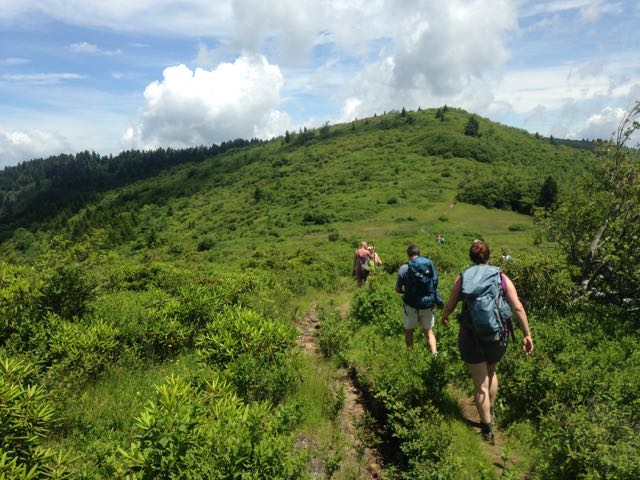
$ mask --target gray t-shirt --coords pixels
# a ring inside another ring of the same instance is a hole
[[[403,264],[399,269],[396,283],[396,287],[399,288],[403,288],[406,284],[406,280],[408,272],[408,264]]]

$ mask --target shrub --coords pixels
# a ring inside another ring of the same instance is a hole
[[[244,404],[227,385],[218,381],[197,388],[181,379],[172,377],[163,385],[157,387],[156,397],[136,420],[136,438],[128,450],[120,450],[124,460],[120,475],[138,479],[157,478],[179,478],[203,480],[213,478],[294,479],[303,478],[304,467],[301,456],[293,449],[293,438],[287,434],[288,424],[281,421],[290,415],[282,415],[265,403]]]
[[[395,197],[391,197],[387,199],[386,203],[390,205],[397,204],[398,202],[397,198]]]
[[[526,227],[522,224],[512,224],[508,226],[509,231],[525,231],[526,229]]]
[[[197,247],[197,251],[200,252],[207,251],[214,247],[215,243],[214,239],[210,237],[204,237],[198,242]]]
[[[63,379],[68,387],[77,387],[77,384],[93,378],[117,358],[122,349],[119,340],[120,333],[118,329],[102,321],[96,321],[92,324],[76,323],[61,321],[56,331],[51,335],[48,355],[48,359],[53,365],[47,374],[54,380]]]
[[[558,257],[548,256],[542,257],[530,256],[528,257],[516,258],[502,264],[501,266],[516,286],[520,298],[527,309],[534,311],[541,315],[546,314],[551,311],[564,312],[574,305],[577,297],[577,291],[564,263]]]
[[[296,332],[291,326],[279,321],[267,319],[252,310],[228,306],[204,327],[202,334],[196,341],[199,353],[207,362],[227,368],[227,375],[245,398],[252,399],[269,399],[278,403],[285,395],[295,387],[299,375],[297,361],[294,351]]]
[[[56,421],[53,407],[43,387],[33,383],[35,372],[34,366],[9,358],[0,357],[0,437],[3,441],[0,445],[0,478],[15,479],[55,478],[62,479],[70,478],[69,472],[65,464],[68,460],[62,453],[56,454],[51,450],[43,448],[40,444],[41,439],[47,436]]]
[[[402,333],[403,329],[402,318],[402,305],[400,297],[388,283],[389,277],[387,276],[373,277],[364,287],[359,289],[354,298],[350,316],[358,323],[363,324],[373,324],[383,335],[394,336]]]
[[[302,222],[301,220],[302,225],[323,225],[331,222],[329,215],[323,212],[319,212],[313,211],[315,212],[308,212],[303,215]]]
[[[582,407],[575,409],[559,408],[543,419],[540,431],[542,442],[543,459],[537,467],[540,478],[582,478],[616,480],[640,478],[640,458],[637,454],[637,447],[640,443],[640,434],[628,425],[624,410],[604,406],[593,409]]]
[[[87,312],[89,302],[94,296],[93,292],[95,285],[90,280],[82,267],[78,264],[61,264],[56,266],[50,271],[45,274],[44,285],[42,289],[42,300],[44,307],[67,319],[82,317]]]
[[[334,310],[321,309],[319,315],[320,327],[318,337],[318,346],[320,351],[323,356],[328,357],[335,355],[340,355],[346,349],[350,337],[353,332],[348,320],[342,318],[339,312]]]

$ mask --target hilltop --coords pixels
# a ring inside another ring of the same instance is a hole
[[[455,198],[528,213],[537,202],[545,178],[552,176],[561,188],[591,167],[594,161],[589,152],[559,145],[551,140],[474,116],[479,121],[478,136],[464,135],[470,113],[449,108],[405,112],[392,112],[362,120],[295,133],[267,142],[230,142],[221,146],[180,151],[127,152],[107,160],[87,153],[64,159],[65,168],[60,167],[61,158],[31,162],[0,172],[3,195],[1,209],[4,220],[3,236],[23,246],[33,243],[32,234],[44,239],[46,232],[64,232],[76,241],[98,228],[107,229],[111,245],[130,242],[133,250],[139,249],[141,236],[148,245],[167,251],[175,251],[179,242],[181,251],[220,250],[232,238],[278,241],[315,230],[333,231],[350,238],[361,228],[387,222],[434,222]]]

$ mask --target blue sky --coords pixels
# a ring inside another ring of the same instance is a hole
[[[219,142],[236,137],[271,137],[293,129],[360,118],[391,109],[452,105],[462,107],[501,122],[546,135],[574,138],[608,137],[626,111],[640,96],[640,2],[594,0],[524,1],[492,0],[269,0],[195,0],[178,2],[166,0],[24,0],[0,0],[0,167],[36,157],[88,149],[107,154],[130,148],[178,147]]]

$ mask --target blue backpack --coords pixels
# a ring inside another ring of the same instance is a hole
[[[509,329],[513,333],[510,320],[512,316],[512,312],[504,297],[502,286],[501,272],[499,268],[486,265],[475,265],[468,268],[460,274],[462,282],[461,293],[463,302],[460,317],[463,326],[471,330],[475,338],[483,343],[496,342],[507,342]]]
[[[417,309],[423,309],[432,308],[435,304],[442,305],[442,300],[437,289],[438,285],[438,278],[437,273],[433,264],[429,259],[420,256],[407,262],[408,268],[405,284],[405,293],[403,299],[405,304]]]

